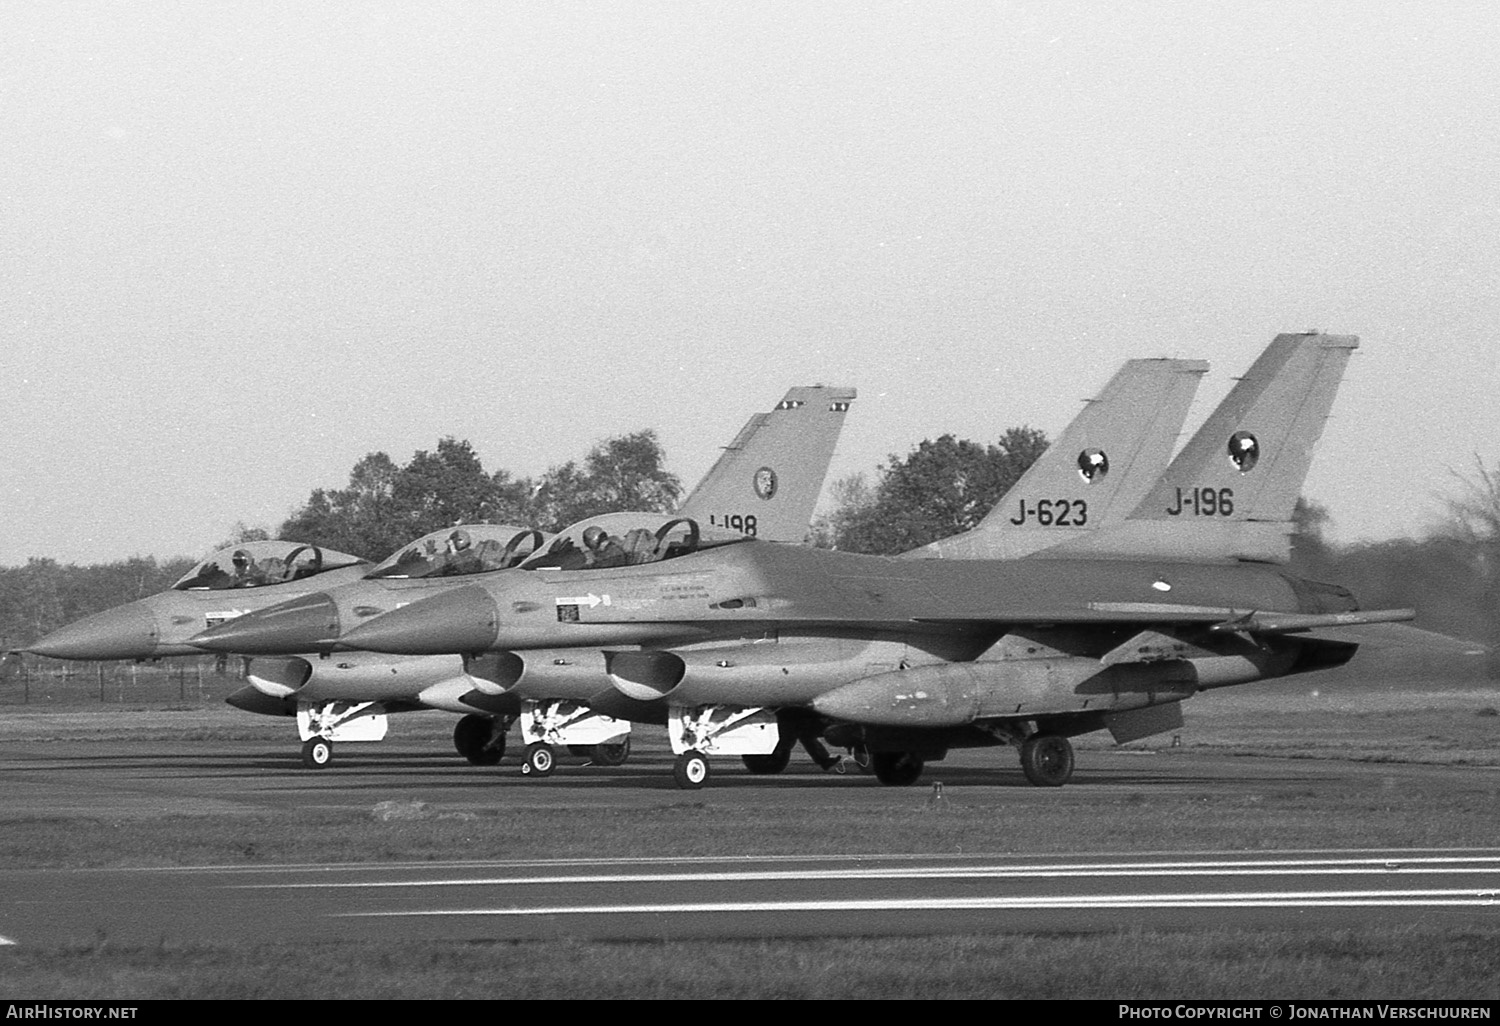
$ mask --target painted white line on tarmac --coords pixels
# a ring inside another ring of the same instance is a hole
[[[1363,907],[1492,907],[1500,905],[1500,896],[1494,890],[1442,890],[1434,891],[1269,892],[1258,894],[1216,894],[1026,897],[831,900],[564,906],[537,908],[490,908],[413,910],[335,913],[333,918],[401,918],[410,917],[662,914],[715,914],[722,913],[959,910],[997,910],[1258,908]]]
[[[384,880],[289,882],[232,885],[238,889],[339,889],[546,885],[840,880],[999,879],[1047,879],[1112,877],[1267,876],[1296,872],[1300,875],[1412,875],[1454,871],[1500,872],[1500,860],[1489,858],[1428,858],[1393,860],[1308,860],[1157,863],[1106,863],[1058,866],[981,866],[858,868],[791,870],[756,870],[656,873],[630,873]]]
[[[788,855],[652,856],[500,860],[488,859],[421,861],[330,863],[258,863],[254,864],[133,867],[129,872],[147,874],[177,874],[209,871],[227,874],[262,874],[274,872],[314,872],[322,874],[375,871],[488,869],[534,867],[595,866],[615,867],[696,864],[841,864],[871,862],[888,863],[979,863],[996,856],[981,853],[966,855],[936,855],[855,853],[844,855]],[[1198,861],[1184,857],[1189,853],[1148,852],[1136,855],[1114,852],[1098,853],[1094,858],[1154,858],[1158,861],[1120,862],[1105,864],[1157,866],[1177,865],[1335,863],[1402,864],[1412,862],[1500,862],[1500,848],[1463,848],[1287,850],[1287,854],[1301,857],[1272,859],[1269,852],[1254,860],[1243,859],[1239,853],[1221,852],[1192,853]],[[1063,861],[1074,856],[1061,856],[1047,864],[1010,863],[1010,868],[1019,869],[1063,865],[1085,867],[1094,863]],[[1205,862],[1212,855],[1220,858]]]

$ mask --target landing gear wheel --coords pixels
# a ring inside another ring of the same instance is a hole
[[[503,757],[506,746],[505,731],[499,721],[483,715],[469,714],[459,720],[454,731],[454,743],[456,751],[474,765],[489,766],[498,764]]]
[[[751,774],[768,775],[781,773],[789,764],[792,749],[778,746],[777,750],[767,754],[748,754],[742,756],[742,761]]]
[[[908,752],[878,752],[871,755],[871,765],[875,776],[881,784],[889,786],[909,786],[919,778],[924,768],[924,761],[918,756]]]
[[[535,743],[528,747],[524,764],[522,770],[524,774],[544,777],[550,775],[555,767],[555,757],[552,748],[544,743]]]
[[[301,751],[302,762],[307,768],[320,769],[327,767],[331,761],[333,752],[331,742],[324,737],[316,737],[304,742]]]
[[[613,767],[624,764],[630,753],[630,740],[628,736],[618,743],[592,745],[589,753],[592,761],[597,765]]]
[[[1021,745],[1020,760],[1023,772],[1030,783],[1037,786],[1060,787],[1070,779],[1074,766],[1074,752],[1068,739],[1060,735],[1043,733],[1031,736]]]
[[[704,786],[710,776],[710,769],[706,757],[697,751],[688,751],[679,756],[674,765],[674,778],[678,788],[689,789],[698,789]]]

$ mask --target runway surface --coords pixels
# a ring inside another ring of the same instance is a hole
[[[1090,931],[1136,926],[1182,928],[1494,923],[1500,914],[1500,849],[1422,850],[1046,856],[979,855],[511,861],[174,868],[0,870],[0,939],[22,945],[86,942],[381,940],[424,938],[499,940],[566,936],[602,939]],[[264,816],[282,811],[369,811],[382,801],[429,802],[452,815],[509,808],[660,809],[664,802],[709,802],[718,810],[815,807],[836,795],[840,807],[877,817],[899,802],[939,801],[933,780],[1013,817],[1055,800],[1058,792],[1028,786],[1011,760],[996,752],[956,752],[913,789],[882,788],[867,776],[822,774],[804,760],[778,777],[757,777],[724,760],[708,790],[681,792],[671,782],[669,753],[644,745],[625,767],[605,768],[568,758],[549,780],[523,778],[513,760],[495,768],[470,767],[431,739],[341,748],[333,768],[302,769],[294,742],[173,740],[26,740],[0,744],[0,830],[61,821],[92,831],[135,818]],[[1316,791],[1333,785],[1441,789],[1461,779],[1488,787],[1500,776],[1495,769],[1188,755],[1097,750],[1081,753],[1073,792],[1242,795]]]
[[[567,936],[612,939],[1097,931],[1127,926],[1202,927],[1232,920],[1237,926],[1494,923],[1500,914],[1500,851],[1280,853],[1263,856],[996,858],[835,857],[815,859],[622,860],[49,871],[29,870],[0,873],[0,935],[15,944],[54,944],[106,936],[114,942],[377,940],[407,939],[498,940]]]
[[[376,744],[343,744],[330,767],[312,771],[301,766],[295,734],[282,741],[217,741],[178,737],[131,740],[70,738],[0,742],[0,821],[34,818],[122,819],[168,815],[262,815],[279,810],[367,811],[382,800],[424,801],[453,811],[593,805],[615,809],[660,806],[663,801],[710,797],[716,807],[764,804],[772,796],[779,807],[792,808],[824,802],[835,790],[846,807],[887,808],[894,795],[925,795],[936,782],[993,798],[1010,814],[1033,803],[1050,803],[1057,790],[1029,786],[1009,748],[957,750],[941,763],[931,763],[912,788],[884,788],[867,774],[820,772],[800,752],[784,774],[763,777],[747,773],[733,756],[717,758],[709,785],[701,791],[680,791],[672,781],[672,756],[661,739],[642,738],[625,766],[591,766],[585,758],[560,754],[556,773],[543,779],[521,775],[517,751],[496,767],[473,767],[455,755],[446,738],[392,739]],[[1179,755],[1101,747],[1079,752],[1074,778],[1063,791],[1122,792],[1147,787],[1152,795],[1209,793],[1227,798],[1294,789],[1324,794],[1331,785],[1370,788],[1437,789],[1464,773],[1465,786],[1500,787],[1500,767],[1287,758],[1241,758],[1209,753]]]

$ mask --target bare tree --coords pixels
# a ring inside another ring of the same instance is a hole
[[[1455,491],[1443,498],[1447,513],[1446,531],[1462,548],[1478,584],[1487,632],[1483,640],[1490,646],[1488,665],[1490,676],[1500,678],[1500,465],[1487,468],[1479,455],[1475,454],[1473,472],[1450,471],[1456,483]]]

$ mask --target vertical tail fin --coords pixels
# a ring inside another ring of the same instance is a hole
[[[1169,466],[1156,485],[1123,523],[1053,550],[1054,554],[1090,554],[1132,557],[1216,558],[1284,562],[1289,558],[1294,508],[1347,364],[1359,341],[1355,337],[1309,333],[1278,335]]]
[[[793,387],[771,413],[755,414],[677,511],[710,526],[742,531],[762,540],[803,543],[849,407],[857,394],[853,388],[821,386]]]
[[[906,555],[916,558],[1017,559],[1095,532],[1128,516],[1166,467],[1207,364],[1201,361],[1161,359],[1128,360],[975,529],[931,544]]]

